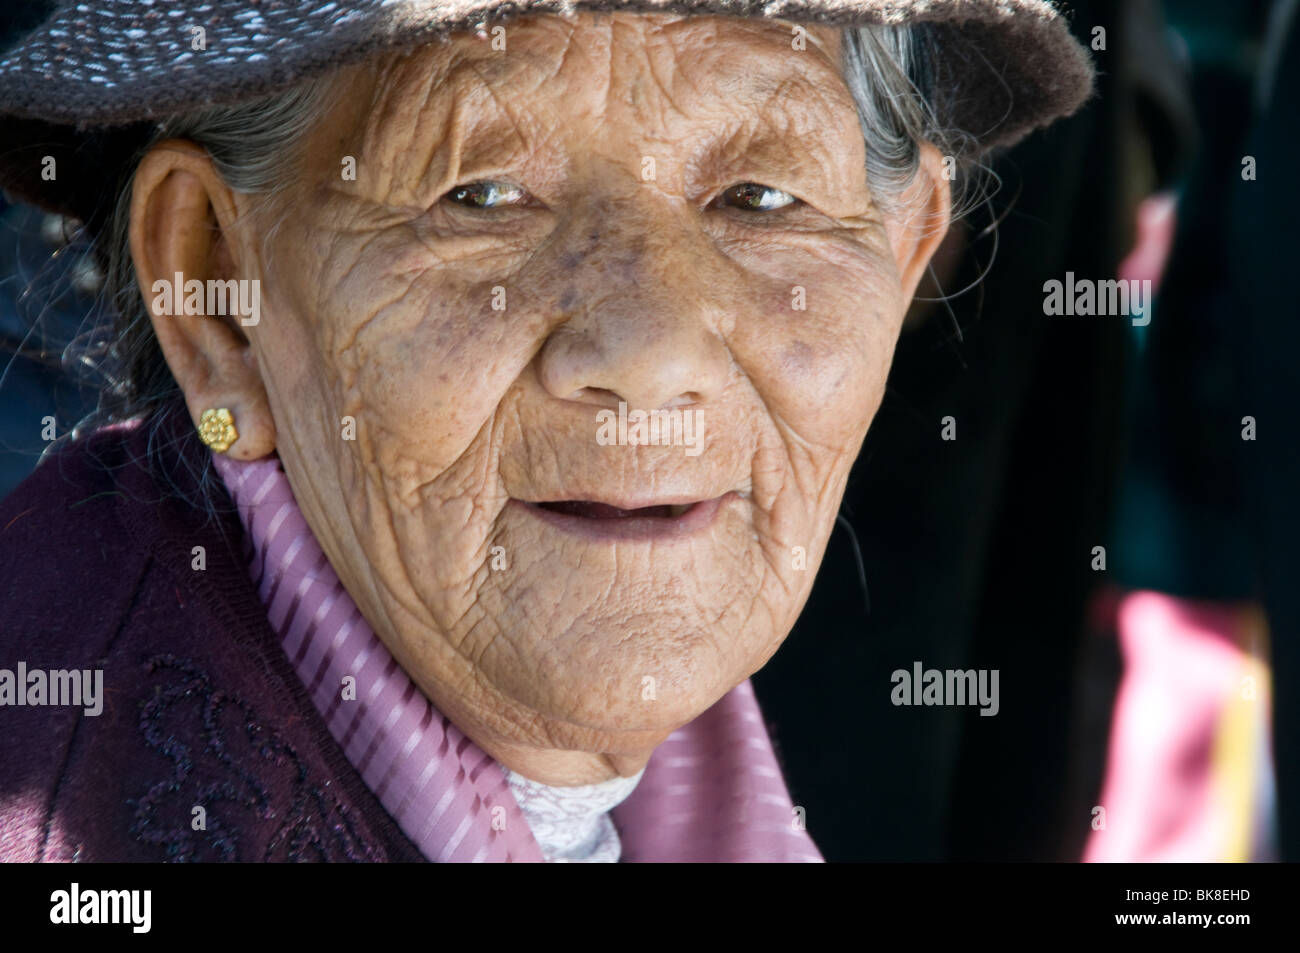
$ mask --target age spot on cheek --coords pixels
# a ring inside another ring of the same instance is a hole
[[[587,245],[580,250],[564,252],[559,259],[559,267],[565,274],[571,274],[579,268],[599,247],[600,233],[599,229],[593,229],[587,235]]]
[[[788,376],[803,377],[811,373],[814,367],[813,350],[805,341],[797,339],[788,343],[782,351],[781,364],[782,371]]]

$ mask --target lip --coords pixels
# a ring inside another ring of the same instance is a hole
[[[567,514],[544,508],[537,503],[512,498],[507,505],[525,512],[560,531],[593,542],[630,541],[664,541],[690,537],[705,530],[713,524],[723,506],[740,495],[733,491],[709,500],[660,500],[645,504],[620,506],[624,509],[635,509],[653,505],[694,503],[687,511],[676,517],[630,517],[601,519]]]

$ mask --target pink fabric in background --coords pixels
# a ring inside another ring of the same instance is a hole
[[[302,516],[277,456],[242,463],[214,454],[215,465],[237,505],[254,550],[250,572],[275,632],[335,739],[376,796],[426,858],[433,861],[542,861],[541,852],[498,764],[433,707],[381,644],[339,581]],[[611,813],[622,840],[623,860],[638,862],[754,861],[819,862],[823,859],[806,831],[800,829],[751,685],[748,679],[656,749],[635,792]],[[342,700],[343,677],[356,678],[356,700]]]
[[[1252,616],[1241,607],[1179,599],[1154,592],[1135,592],[1122,597],[1116,619],[1124,672],[1114,710],[1101,805],[1105,810],[1106,829],[1093,831],[1086,845],[1084,861],[1225,861],[1267,856],[1273,781],[1267,731],[1267,671],[1250,657],[1244,635]],[[1122,280],[1151,280],[1158,290],[1174,243],[1178,219],[1176,195],[1164,193],[1146,197],[1137,207],[1135,245],[1118,270]],[[1247,709],[1240,709],[1243,677],[1258,679],[1258,699]]]
[[[1243,774],[1243,764],[1216,764],[1216,748],[1225,719],[1232,705],[1249,704],[1248,716],[1260,725],[1267,724],[1267,684],[1259,666],[1252,667],[1240,637],[1249,614],[1239,607],[1180,599],[1154,592],[1135,592],[1122,597],[1116,620],[1125,670],[1114,709],[1106,775],[1100,806],[1105,809],[1105,830],[1093,830],[1085,849],[1085,862],[1139,861],[1200,862],[1247,858],[1231,856],[1249,847],[1238,843],[1237,831],[1249,828],[1256,801],[1231,798],[1231,785],[1257,790],[1258,775]],[[1258,767],[1266,752],[1244,751],[1244,765]],[[1254,699],[1243,700],[1243,678],[1256,679]],[[1226,767],[1235,774],[1224,778]]]
[[[1152,280],[1153,290],[1158,291],[1175,239],[1177,224],[1177,197],[1169,192],[1146,197],[1137,207],[1135,224],[1136,232],[1134,248],[1119,267],[1118,276],[1121,280]]]

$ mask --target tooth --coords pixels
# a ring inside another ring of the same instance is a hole
[[[676,518],[682,515],[690,508],[692,504],[673,504],[669,506],[670,513],[670,517]]]

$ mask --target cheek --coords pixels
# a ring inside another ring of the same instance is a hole
[[[796,434],[800,442],[835,455],[855,452],[880,402],[899,333],[902,312],[901,296],[891,270],[866,267],[847,269],[832,263],[818,262],[767,284],[757,314],[749,315],[737,325],[733,343],[737,359],[773,417]]]
[[[832,529],[848,474],[882,397],[904,309],[892,268],[861,260],[848,268],[843,261],[804,258],[769,280],[754,300],[756,310],[736,323],[732,347],[765,412],[754,462],[756,525],[772,566],[777,566],[788,587],[775,591],[779,605],[782,592],[800,592],[800,609]]]
[[[530,358],[535,341],[525,323],[513,320],[508,294],[498,293],[500,286],[489,282],[468,284],[432,270],[422,274],[401,289],[377,290],[376,299],[394,298],[394,303],[374,313],[355,334],[355,340],[337,355],[344,412],[356,416],[359,430],[369,430],[381,466],[395,462],[390,457],[415,458],[436,469],[450,468],[467,450],[494,413]]]

